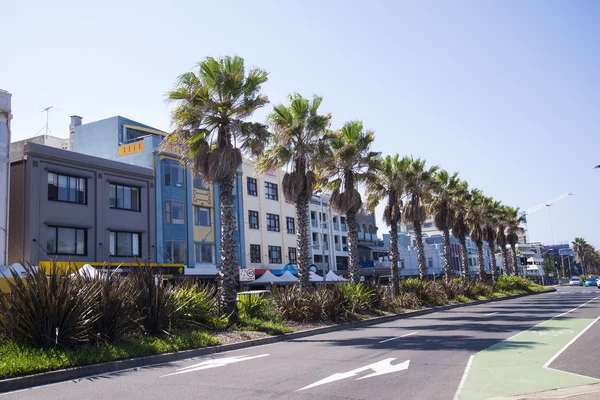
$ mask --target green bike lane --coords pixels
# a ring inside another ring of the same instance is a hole
[[[585,372],[588,376],[567,371],[559,361],[563,353],[568,353],[572,345],[583,341],[594,347],[597,340],[589,328],[596,327],[600,318],[600,295],[580,306],[517,334],[470,357],[458,390],[454,400],[472,400],[491,399],[535,393],[556,389],[600,383],[600,369],[591,364],[589,368],[579,368],[580,372]],[[552,368],[558,363],[561,370]],[[573,356],[569,361],[573,365]]]

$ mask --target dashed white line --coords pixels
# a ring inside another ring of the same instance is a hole
[[[483,315],[486,316],[492,316],[500,313],[498,312],[493,312],[491,313]]]
[[[475,355],[471,355],[467,363],[464,373],[460,382],[457,390],[453,399],[455,400],[459,400],[460,399],[460,395],[462,391],[468,375]]]
[[[413,332],[401,336],[395,337],[388,339],[380,341],[379,344],[384,343],[398,339],[417,334],[419,332]]]

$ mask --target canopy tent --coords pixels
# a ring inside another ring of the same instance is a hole
[[[88,277],[93,278],[97,278],[100,274],[98,270],[90,265],[91,264],[85,264],[84,266],[79,269],[73,274],[70,275],[72,276],[76,276],[76,275]]]
[[[309,277],[309,281],[315,283],[323,282],[323,277],[319,275],[312,271],[310,271]]]
[[[253,281],[249,282],[249,285],[267,285],[281,283],[281,278],[274,275],[269,271],[266,271],[261,277]]]
[[[22,277],[26,275],[26,271],[24,267],[20,264],[18,263],[14,263],[13,265],[9,266],[0,266],[0,278],[12,278],[13,276],[11,270],[11,269],[15,271],[18,275]]]
[[[339,276],[332,271],[329,271],[326,275],[326,282],[348,282],[348,279],[346,279],[341,276]]]
[[[282,284],[290,284],[297,283],[299,280],[289,271],[285,271],[279,278],[278,276],[279,282],[277,283]]]

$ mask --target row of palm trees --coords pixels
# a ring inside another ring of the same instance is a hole
[[[515,274],[517,270],[515,247],[522,220],[517,210],[483,195],[478,189],[469,190],[467,183],[436,166],[427,166],[425,160],[408,156],[391,155],[384,156],[371,150],[376,136],[358,121],[346,122],[340,130],[330,130],[332,115],[319,113],[322,97],[305,98],[298,94],[290,95],[287,103],[274,106],[265,124],[247,121],[255,111],[268,104],[268,98],[259,91],[268,78],[268,73],[255,67],[247,72],[241,57],[225,57],[218,59],[208,57],[198,65],[197,71],[185,73],[179,77],[175,86],[167,95],[168,101],[174,103],[172,114],[173,132],[165,143],[178,146],[187,165],[199,172],[208,183],[220,185],[221,221],[222,228],[219,269],[220,300],[223,311],[236,319],[236,273],[233,206],[234,200],[233,188],[235,175],[245,155],[256,160],[259,173],[281,168],[287,169],[281,186],[286,200],[296,205],[298,270],[301,289],[308,288],[311,259],[309,236],[309,202],[316,189],[323,188],[332,194],[329,203],[332,211],[346,215],[348,224],[349,272],[352,282],[359,283],[360,277],[357,213],[364,207],[359,187],[366,187],[366,209],[373,210],[381,203],[385,203],[384,220],[390,228],[390,255],[393,293],[398,295],[398,224],[403,221],[413,225],[421,280],[427,278],[427,268],[423,242],[422,225],[428,215],[435,215],[435,223],[444,235],[444,270],[447,281],[452,277],[450,242],[451,232],[461,243],[462,276],[468,277],[466,240],[468,236],[476,243],[481,277],[485,276],[483,242],[488,242],[493,255],[497,244],[501,250],[505,273]],[[496,270],[495,257],[491,256],[493,276]],[[509,261],[508,244],[512,249],[513,261]]]
[[[582,267],[582,275],[589,275],[591,274],[596,276],[600,275],[600,253],[594,246],[590,244],[583,238],[576,238],[572,243],[573,249],[576,255],[578,261]]]

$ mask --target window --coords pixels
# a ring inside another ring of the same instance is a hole
[[[165,250],[166,262],[168,263],[181,264],[185,264],[186,256],[186,246],[185,242],[167,241],[165,244]]]
[[[315,228],[319,227],[316,219],[316,212],[312,211],[311,212],[311,226]]]
[[[274,214],[267,214],[267,230],[269,231],[280,232],[279,216]]]
[[[165,174],[164,177],[164,184],[167,186],[171,186],[184,187],[184,169],[179,164],[172,162],[165,162],[164,165]]]
[[[428,258],[428,268],[431,269],[433,268],[433,258]]]
[[[140,211],[140,188],[110,183],[109,186],[109,200],[110,208],[129,210],[136,211]]]
[[[87,204],[86,193],[86,189],[87,183],[85,178],[81,178],[48,172],[48,200],[74,203],[81,204]]]
[[[47,253],[55,255],[77,255],[86,256],[86,229],[81,229],[47,226]]]
[[[288,250],[288,255],[289,263],[292,264],[297,264],[296,249],[295,247],[289,247]]]
[[[318,239],[318,234],[314,232],[312,234],[312,243],[313,247],[317,247],[317,249],[319,244]]]
[[[194,224],[197,226],[211,226],[211,218],[210,209],[204,207],[194,206]]]
[[[400,268],[403,269],[405,268],[405,261],[404,259],[400,259]]]
[[[141,255],[141,233],[124,232],[110,231],[110,251],[111,255],[124,257],[139,256]]]
[[[248,195],[257,196],[257,180],[254,178],[248,177],[247,180],[247,189]]]
[[[195,259],[196,263],[207,264],[215,264],[214,253],[214,244],[202,243],[195,243]]]
[[[292,217],[286,217],[287,233],[290,234],[295,234],[295,219]]]
[[[259,215],[258,211],[254,211],[250,210],[248,212],[248,218],[249,228],[252,229],[259,229]]]
[[[261,252],[260,245],[252,244],[250,246],[250,262],[253,263],[261,263]]]
[[[433,227],[433,223],[429,222],[428,223],[424,223],[423,226],[425,228],[431,228]]]
[[[209,189],[202,177],[200,173],[195,173],[194,177],[193,184],[194,189],[204,190],[208,190]]]
[[[269,255],[269,263],[272,264],[281,264],[282,262],[281,246],[270,246],[268,247]]]
[[[166,224],[178,224],[182,225],[185,224],[184,211],[184,203],[180,202],[172,201],[165,201],[165,218]]]
[[[278,200],[278,185],[273,183],[267,182],[265,182],[265,193],[266,199],[277,200]]]

